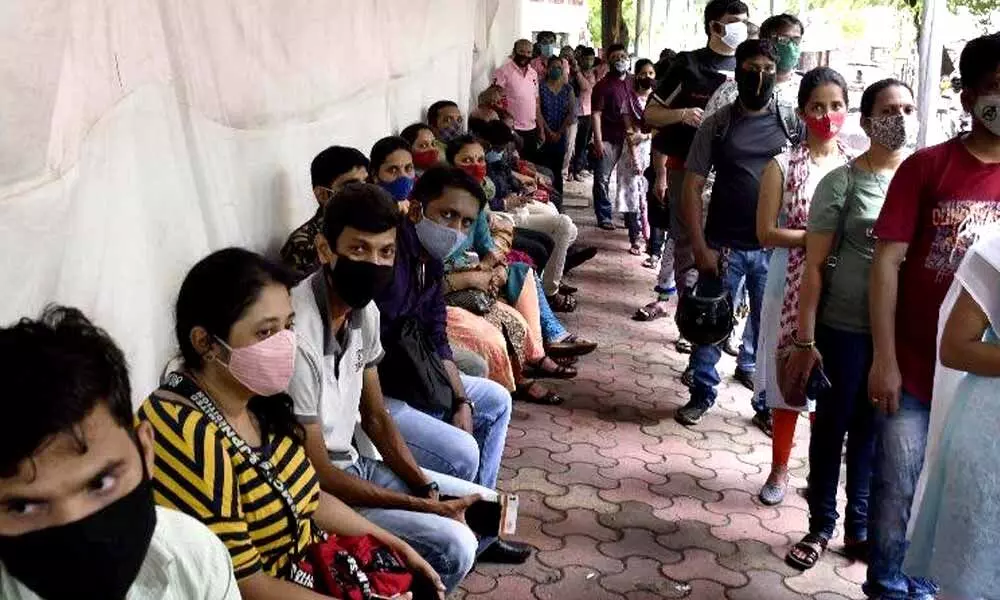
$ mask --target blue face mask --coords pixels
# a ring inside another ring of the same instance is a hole
[[[491,164],[499,162],[503,160],[504,156],[504,152],[502,151],[491,150],[486,153],[485,158],[487,162]]]
[[[543,57],[548,58],[554,55],[555,51],[555,44],[543,44],[540,48],[541,54]]]
[[[431,257],[442,261],[451,255],[466,241],[467,235],[461,232],[433,221],[425,216],[415,226],[416,233],[421,244]]]
[[[391,182],[385,182],[379,181],[379,186],[386,190],[398,202],[408,199],[411,192],[414,186],[414,179],[406,176],[401,176]]]

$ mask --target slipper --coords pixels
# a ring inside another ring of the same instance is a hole
[[[649,269],[655,270],[660,268],[660,257],[655,256],[651,255],[644,260],[641,264],[642,267]]]
[[[819,534],[809,533],[793,546],[791,550],[786,554],[785,561],[788,565],[799,570],[804,571],[813,567],[818,561],[827,547],[828,540]],[[803,556],[798,556],[797,552]]]
[[[766,506],[774,506],[780,504],[785,498],[787,487],[787,476],[782,483],[776,483],[766,482],[761,489],[758,495],[759,500]]]
[[[635,244],[630,247],[629,252],[631,255],[636,256],[641,256],[642,254],[642,250],[639,244]]]
[[[535,379],[559,379],[566,380],[575,378],[578,374],[577,369],[556,362],[556,368],[552,369],[545,369],[539,364],[544,361],[544,357],[540,362],[532,365],[526,365],[523,370],[524,377]]]
[[[566,284],[560,284],[558,291],[559,294],[567,295],[571,295],[575,294],[580,290],[577,287]]]
[[[599,229],[607,231],[616,231],[616,226],[611,222],[603,222],[598,225]]]
[[[552,391],[548,391],[542,396],[538,397],[531,395],[530,390],[534,382],[527,383],[522,382],[517,387],[513,395],[514,399],[530,403],[553,406],[564,403],[564,399]]]
[[[667,316],[667,310],[661,306],[660,301],[655,301],[644,306],[638,309],[632,318],[634,321],[646,322],[655,320]]]
[[[554,312],[569,313],[574,312],[577,307],[577,301],[575,297],[567,294],[557,294],[550,296],[546,296],[551,308]]]
[[[555,358],[559,357],[582,356],[591,353],[598,347],[597,343],[580,338],[573,333],[562,341],[550,344],[546,347],[546,351],[549,356]]]

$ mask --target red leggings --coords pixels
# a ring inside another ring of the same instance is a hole
[[[773,435],[772,440],[772,469],[778,467],[787,467],[790,457],[796,425],[800,412],[784,409],[772,409],[772,418]],[[814,421],[815,413],[810,413],[810,423]]]

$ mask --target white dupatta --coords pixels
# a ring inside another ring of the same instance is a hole
[[[943,331],[953,307],[963,288],[967,291],[985,313],[992,328],[1000,336],[1000,230],[991,228],[981,234],[979,240],[968,251],[956,273],[954,281],[939,311],[937,340],[938,358],[935,369],[933,396],[923,470],[915,493],[908,532],[908,538],[912,531],[923,499],[927,478],[938,458],[941,439],[950,409],[954,403],[956,391],[966,373],[945,367],[940,362],[940,344]]]

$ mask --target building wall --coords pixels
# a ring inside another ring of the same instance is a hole
[[[538,31],[547,30],[555,32],[561,45],[575,45],[588,42],[589,35],[587,29],[588,10],[585,0],[521,0],[521,36],[533,40]]]

